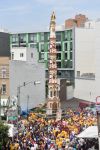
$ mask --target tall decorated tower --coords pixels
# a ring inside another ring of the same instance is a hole
[[[56,59],[57,55],[56,44],[56,39],[55,28],[56,24],[55,22],[56,16],[55,18],[55,13],[53,12],[51,16],[50,27],[50,45],[49,54],[48,69],[49,75],[48,90],[48,94],[47,109],[47,113],[48,115],[52,115],[54,113],[58,114],[56,113],[59,112],[60,108],[61,108],[59,96],[59,86],[57,76],[57,66]]]

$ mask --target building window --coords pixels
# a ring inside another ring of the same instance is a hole
[[[61,60],[61,53],[57,53],[57,60]]]
[[[74,49],[73,48],[72,42],[70,42],[70,50]]]
[[[57,76],[60,78],[62,74],[62,72],[58,70],[57,72]]]
[[[66,31],[65,32],[65,39],[66,41],[71,40],[72,40],[72,30],[68,30]]]
[[[72,68],[73,66],[73,65],[72,61],[68,60],[68,68]]]
[[[57,32],[56,35],[56,41],[61,41],[61,32]]]
[[[19,35],[20,43],[26,43],[26,34],[21,34]]]
[[[13,61],[14,58],[14,51],[11,56]]]
[[[70,40],[72,40],[72,30],[70,30]]]
[[[30,48],[37,48],[37,44],[30,44]]]
[[[29,34],[29,42],[33,42],[33,43],[37,42],[37,34],[33,33]]]
[[[44,53],[41,53],[41,60],[45,59],[44,58]]]
[[[72,30],[68,30],[67,32],[68,38],[68,40],[72,40]]]
[[[57,67],[60,68],[61,68],[61,62],[57,62]]]
[[[31,58],[33,58],[33,53],[31,53]]]
[[[44,44],[41,44],[40,47],[40,51],[43,52],[44,52]]]
[[[65,60],[65,66],[64,64],[65,68],[72,68],[73,66],[72,61],[68,60],[67,59],[67,63]]]
[[[44,33],[40,33],[40,40],[43,41],[44,41]]]
[[[44,33],[44,41],[47,42],[49,41],[50,34],[48,33]]]
[[[77,77],[80,77],[80,71],[77,71]]]
[[[20,53],[20,57],[23,57],[25,55],[22,53]]]
[[[50,39],[50,33],[48,33],[47,38],[49,42]]]
[[[18,41],[18,35],[14,34],[13,36],[12,34],[12,43],[17,43]]]
[[[68,51],[68,44],[66,43],[64,43],[64,50],[67,51]]]
[[[70,58],[72,61],[72,52],[70,52]]]
[[[65,32],[65,39],[67,42],[68,39],[68,35],[66,30]]]
[[[67,53],[65,53],[65,60],[67,60]]]
[[[50,44],[47,44],[48,51],[47,49],[48,52],[50,48]]]
[[[44,60],[44,53],[39,53],[39,60]]]
[[[19,45],[14,44],[13,43],[12,48],[15,47],[19,47]]]
[[[61,43],[56,43],[56,47],[57,51],[61,51]]]
[[[2,84],[2,94],[6,94],[6,84]]]
[[[2,69],[2,78],[6,78],[6,68],[4,66]]]

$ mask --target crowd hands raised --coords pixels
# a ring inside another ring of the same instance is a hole
[[[16,133],[12,140],[8,142],[6,146],[6,150],[91,150],[98,150],[98,141],[95,139],[90,140],[88,139],[79,139],[77,138],[77,134],[78,134],[89,126],[91,126],[96,125],[97,121],[96,119],[96,115],[92,112],[85,110],[72,111],[71,109],[68,109],[66,113],[66,117],[64,119],[57,121],[54,119],[49,119],[41,117],[38,117],[36,113],[30,113],[28,117],[28,121],[27,119],[20,119],[18,126],[18,133]]]

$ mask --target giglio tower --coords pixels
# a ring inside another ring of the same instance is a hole
[[[49,53],[48,68],[49,75],[48,88],[48,92],[47,107],[47,114],[49,115],[53,115],[51,114],[59,112],[60,108],[61,108],[59,96],[59,86],[57,76],[57,66],[56,59],[57,55],[56,44],[56,39],[55,28],[56,24],[55,19],[56,19],[54,11],[51,16],[50,27],[50,44]]]

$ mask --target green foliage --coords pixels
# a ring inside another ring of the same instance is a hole
[[[37,109],[37,113],[45,113],[47,111],[42,108],[38,108],[40,109]]]
[[[38,113],[42,113],[42,114],[46,113],[46,110],[43,108],[37,108],[39,107],[31,109],[33,112]]]
[[[9,127],[5,125],[1,122],[0,123],[0,145],[5,145],[7,143],[8,139],[8,133]]]

